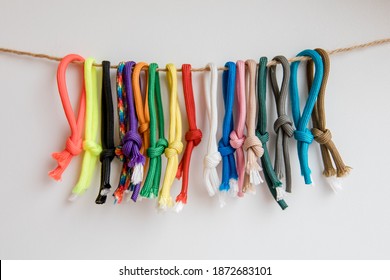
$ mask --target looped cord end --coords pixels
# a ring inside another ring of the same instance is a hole
[[[141,183],[143,179],[144,165],[143,163],[138,163],[134,166],[132,175],[131,180],[131,182],[135,185]]]
[[[346,166],[342,168],[338,168],[337,171],[337,177],[345,177],[349,175],[352,170],[352,167]]]
[[[229,180],[229,185],[230,187],[229,192],[230,196],[235,197],[237,196],[239,189],[238,185],[238,181],[237,180],[232,178],[232,179]]]
[[[283,200],[285,196],[285,192],[283,188],[281,187],[277,187],[276,190],[276,201],[278,201]]]
[[[104,187],[99,193],[95,201],[96,204],[104,204],[106,201],[108,193],[109,194],[111,187],[111,185],[110,184],[106,184],[105,186],[104,184]]]
[[[343,189],[342,187],[342,183],[341,178],[333,177],[327,177],[326,180],[328,184],[334,192],[335,193],[337,194],[338,193]]]
[[[158,203],[159,209],[162,210],[166,211],[167,210],[173,206],[173,200],[171,196],[160,196]]]

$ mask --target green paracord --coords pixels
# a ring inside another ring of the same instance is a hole
[[[259,61],[258,80],[258,88],[257,86],[258,94],[259,110],[257,127],[256,130],[256,135],[261,142],[264,150],[264,153],[261,159],[265,179],[270,190],[273,196],[283,210],[289,206],[286,203],[283,199],[282,183],[279,180],[273,168],[268,151],[267,147],[267,143],[269,139],[269,135],[267,131],[267,124],[266,101],[266,93],[267,71],[267,57],[261,57]]]
[[[159,76],[157,71],[158,65],[152,62],[149,66],[148,101],[150,120],[150,146],[147,150],[147,154],[150,159],[149,167],[146,179],[140,194],[142,197],[151,198],[157,198],[159,193],[159,188],[161,176],[161,171],[162,161],[161,157],[168,145],[168,141],[164,136],[164,116],[161,95]],[[156,130],[158,125],[159,140],[157,140]],[[158,114],[158,122],[156,118]],[[157,114],[156,111],[156,104],[157,106]]]

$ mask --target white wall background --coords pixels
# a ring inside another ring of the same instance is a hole
[[[55,76],[57,64],[47,61],[0,54],[0,115],[1,125],[0,148],[1,191],[0,200],[0,259],[91,259],[167,259],[171,258],[274,259],[381,259],[390,257],[389,189],[389,174],[390,82],[390,45],[369,49],[333,56],[327,94],[328,125],[346,162],[354,168],[350,177],[344,181],[345,191],[335,196],[321,177],[321,164],[318,144],[312,144],[310,151],[310,161],[316,186],[311,188],[304,185],[299,173],[295,144],[291,142],[294,190],[286,199],[290,207],[284,213],[273,200],[265,186],[260,187],[256,196],[247,195],[243,200],[229,200],[226,208],[220,209],[216,200],[208,197],[201,180],[202,160],[206,147],[205,140],[194,152],[191,173],[189,203],[181,214],[170,213],[156,214],[154,201],[116,205],[111,200],[103,206],[93,204],[99,183],[98,167],[91,189],[75,203],[68,202],[67,198],[78,177],[81,157],[75,159],[65,173],[61,184],[50,180],[46,173],[56,165],[50,156],[51,152],[61,150],[69,131],[58,95]],[[182,63],[190,63],[196,68],[212,61],[222,66],[226,61],[279,55],[293,56],[303,49],[319,47],[331,49],[390,36],[390,2],[384,0],[368,1],[172,1],[94,1],[93,5],[80,1],[0,1],[0,46],[62,56],[68,53],[78,53],[86,57],[93,56],[99,61],[108,59],[115,63],[124,60],[158,62],[161,66],[173,61],[179,68]],[[207,122],[204,114],[203,79],[205,74],[193,74],[199,126],[207,133]],[[77,71],[72,71],[67,81],[76,81]],[[76,83],[70,86],[74,101],[77,87]],[[180,185],[177,181],[172,192],[177,193]],[[111,177],[114,186],[117,179],[117,172]],[[181,88],[179,94],[184,106]],[[120,169],[117,162],[113,169]]]

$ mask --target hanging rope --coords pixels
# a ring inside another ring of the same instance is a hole
[[[313,140],[313,136],[311,132],[307,127],[309,121],[321,86],[321,82],[323,78],[323,64],[320,56],[315,50],[304,50],[297,55],[300,56],[309,56],[313,61],[316,69],[314,79],[309,91],[308,98],[301,116],[300,107],[299,94],[298,90],[297,73],[300,62],[293,62],[291,65],[291,72],[290,89],[292,112],[294,122],[296,129],[294,132],[294,137],[297,141],[298,156],[299,158],[301,173],[304,178],[305,184],[312,184],[311,172],[308,161],[308,149]]]
[[[65,149],[61,152],[53,153],[52,157],[57,161],[58,165],[55,169],[49,172],[49,176],[58,181],[60,180],[63,173],[71,161],[73,157],[79,155],[82,151],[82,133],[84,125],[85,113],[85,98],[84,82],[81,91],[79,101],[79,108],[77,118],[76,118],[69,99],[68,90],[67,90],[65,73],[68,66],[72,61],[77,61],[84,62],[84,58],[75,54],[71,54],[64,57],[59,63],[57,71],[57,81],[58,89],[66,117],[68,121],[71,131],[71,136],[66,141]]]
[[[85,61],[84,72],[86,92],[86,106],[85,129],[85,138],[83,142],[83,148],[85,152],[81,169],[79,180],[74,188],[73,188],[70,200],[73,200],[84,193],[89,187],[92,179],[98,156],[100,155],[102,148],[96,141],[98,133],[98,118],[99,120],[98,104],[97,83],[96,68],[93,66],[94,60],[93,58],[87,58]]]
[[[140,195],[147,198],[157,198],[159,193],[159,188],[161,176],[161,157],[168,145],[168,142],[164,136],[164,118],[159,77],[159,73],[155,70],[159,67],[156,63],[149,64],[148,94],[148,100],[150,119],[150,146],[147,150],[147,154],[150,159],[149,169],[142,189]],[[156,136],[157,128],[159,133],[159,138],[157,141],[157,134]],[[158,116],[158,124],[157,121],[157,114]]]
[[[217,139],[216,137],[218,124],[218,109],[217,96],[218,72],[217,68],[214,63],[210,63],[206,66],[210,68],[210,81],[209,92],[205,91],[205,96],[207,116],[210,124],[209,129],[209,135],[207,148],[207,152],[204,158],[204,170],[203,172],[205,185],[209,195],[211,196],[215,195],[220,184],[220,180],[216,168],[219,164],[221,162],[222,158],[218,150]]]
[[[102,67],[103,71],[102,76],[101,118],[101,140],[103,149],[100,155],[101,169],[101,180],[99,192],[97,197],[95,201],[96,204],[105,204],[107,196],[111,188],[110,181],[111,163],[115,156],[114,131],[114,112],[112,96],[110,74],[110,61],[102,61]]]
[[[222,157],[222,182],[220,186],[220,191],[228,191],[232,188],[231,192],[234,196],[238,192],[238,188],[237,181],[238,177],[234,155],[235,149],[230,145],[229,136],[233,129],[233,113],[234,93],[235,89],[236,67],[233,62],[228,62],[224,65],[229,69],[223,72],[223,92],[222,90],[225,108],[225,114],[223,122],[222,138],[220,140],[218,145],[218,149]]]
[[[322,49],[316,49],[317,53],[321,56],[324,69],[324,73],[319,93],[312,114],[313,127],[312,131],[315,141],[319,143],[324,166],[323,176],[328,177],[334,176],[341,177],[345,176],[350,172],[351,168],[346,166],[332,139],[332,135],[329,129],[326,128],[325,99],[326,84],[329,76],[330,66],[330,60],[326,51]],[[308,61],[307,66],[307,79],[308,87],[312,88],[313,78],[314,66],[312,61]],[[330,185],[335,192],[340,189],[340,185],[330,181]],[[331,160],[335,163],[336,169],[335,169]]]
[[[168,64],[167,67],[168,71],[167,74],[167,78],[169,89],[170,100],[169,104],[169,114],[170,118],[169,133],[169,141],[168,146],[165,150],[165,155],[168,160],[163,183],[158,203],[160,208],[164,210],[173,206],[173,201],[170,192],[178,167],[178,155],[183,151],[183,145],[181,141],[182,131],[182,125],[180,109],[178,100],[177,87],[177,76],[176,67],[172,64]],[[179,210],[183,206],[184,205],[179,206]]]
[[[278,203],[283,210],[288,207],[283,199],[284,193],[282,189],[282,185],[274,171],[271,163],[270,158],[267,147],[267,143],[269,139],[269,135],[267,131],[267,124],[266,101],[266,92],[267,70],[267,57],[261,57],[259,61],[258,78],[258,93],[259,111],[257,127],[256,131],[256,135],[261,142],[264,150],[264,153],[261,159],[265,179],[270,190],[274,198]]]
[[[186,110],[189,129],[186,133],[185,137],[187,144],[184,153],[183,157],[178,167],[176,178],[179,179],[183,176],[182,183],[182,188],[180,194],[176,197],[176,201],[177,205],[176,210],[179,211],[183,208],[183,205],[187,203],[188,184],[189,178],[189,173],[191,157],[193,149],[200,144],[202,137],[202,131],[197,127],[196,122],[196,111],[193,90],[192,83],[191,64],[182,64],[182,72],[183,90],[185,101]]]
[[[249,83],[249,93],[247,105],[247,115],[246,120],[247,132],[247,136],[244,143],[244,148],[247,152],[246,173],[248,178],[247,177],[244,183],[244,192],[250,192],[255,193],[255,189],[254,186],[259,184],[263,182],[263,181],[259,173],[262,169],[258,163],[258,159],[264,154],[264,150],[262,147],[262,143],[256,135],[256,118],[257,114],[256,97],[256,61],[252,60],[247,60],[246,63],[248,69]]]
[[[288,138],[292,137],[294,130],[292,126],[292,121],[287,114],[286,106],[290,76],[290,66],[287,60],[284,56],[276,56],[273,60],[277,61],[282,65],[283,73],[282,84],[280,90],[279,88],[276,76],[276,65],[271,66],[269,70],[270,81],[275,100],[278,117],[274,123],[274,130],[276,134],[275,157],[274,169],[279,179],[286,178],[286,191],[290,193],[292,184],[291,181],[291,170],[288,143]],[[283,160],[284,162],[284,172],[283,172]]]
[[[244,153],[243,146],[245,139],[244,131],[245,127],[246,111],[246,106],[245,79],[245,62],[240,60],[236,62],[237,71],[235,97],[236,97],[237,111],[237,121],[236,128],[230,134],[230,145],[235,149],[236,153],[236,160],[238,176],[238,191],[237,195],[242,198],[243,194],[243,188],[245,172],[245,158]]]

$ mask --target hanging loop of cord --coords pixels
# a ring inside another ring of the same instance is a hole
[[[132,73],[133,67],[137,64],[131,60],[130,62],[126,62],[124,70],[124,82],[126,90],[127,105],[128,123],[128,130],[125,135],[124,140],[125,142],[122,150],[126,155],[129,158],[128,167],[131,168],[131,188],[132,192],[131,199],[136,203],[140,189],[141,183],[143,179],[143,174],[145,161],[145,157],[141,154],[140,150],[142,145],[142,139],[138,131],[138,121],[136,116],[133,93],[132,77]]]
[[[306,103],[301,116],[297,77],[297,73],[300,62],[298,61],[292,63],[290,67],[291,71],[290,89],[292,112],[294,122],[296,129],[294,132],[294,137],[297,141],[298,156],[299,158],[301,173],[304,178],[305,184],[312,184],[311,172],[308,161],[308,149],[314,138],[311,132],[307,127],[321,86],[321,82],[323,78],[323,65],[321,57],[315,50],[304,50],[296,56],[307,56],[311,58],[315,66],[315,73],[312,85],[310,88]]]
[[[136,64],[133,70],[132,82],[133,86],[135,107],[139,125],[138,131],[141,136],[142,140],[142,145],[140,151],[145,157],[144,171],[144,175],[146,175],[149,162],[149,158],[146,155],[146,151],[149,146],[150,139],[149,138],[150,131],[149,126],[150,128],[150,122],[148,102],[148,87],[147,83],[148,75],[148,71],[145,71],[145,93],[144,97],[145,101],[144,103],[141,92],[140,77],[140,73],[143,68],[148,67],[148,64],[144,62],[140,62]]]
[[[164,116],[161,95],[159,76],[158,72],[156,70],[159,66],[155,63],[149,64],[148,93],[148,100],[150,120],[150,146],[147,150],[147,154],[150,159],[148,173],[141,191],[140,196],[148,198],[158,198],[159,190],[161,175],[161,169],[162,161],[161,157],[168,145],[168,142],[164,136]],[[157,128],[159,133],[157,138]],[[158,115],[158,121],[156,120]]]
[[[243,188],[245,173],[245,159],[243,146],[246,138],[244,134],[246,115],[246,103],[245,80],[245,62],[240,60],[236,64],[236,82],[235,99],[237,106],[236,110],[237,112],[237,121],[235,129],[230,134],[230,144],[236,151],[236,161],[238,176],[238,191],[237,195],[242,198],[243,194]]]
[[[183,151],[183,145],[181,141],[182,133],[182,123],[180,109],[178,99],[177,76],[177,72],[176,67],[172,64],[167,64],[167,78],[169,89],[169,95],[170,99],[169,106],[170,119],[169,132],[169,142],[168,146],[165,150],[165,155],[168,160],[163,183],[158,203],[160,208],[164,210],[173,206],[173,200],[170,193],[171,188],[174,181],[175,177],[178,167],[178,155]]]
[[[100,155],[101,169],[101,181],[100,186],[99,193],[95,201],[96,204],[103,204],[106,202],[107,196],[111,188],[110,181],[111,163],[115,156],[114,131],[114,112],[112,96],[110,74],[110,61],[102,61],[102,83],[101,124],[101,135],[102,147],[103,149]]]
[[[284,192],[282,188],[282,184],[277,177],[271,163],[270,158],[267,147],[267,143],[269,139],[269,135],[267,131],[267,123],[266,100],[266,93],[267,71],[267,57],[261,57],[259,61],[258,78],[258,92],[259,112],[256,133],[257,136],[261,142],[264,150],[264,154],[261,158],[262,165],[264,169],[264,176],[270,191],[274,198],[278,203],[283,210],[288,207],[286,203],[283,198]]]
[[[259,184],[263,182],[263,181],[259,173],[262,169],[258,163],[258,159],[264,154],[264,150],[261,142],[256,135],[256,119],[257,113],[256,86],[256,75],[257,65],[256,61],[252,60],[247,60],[246,65],[248,70],[249,86],[248,95],[246,123],[247,129],[247,136],[244,143],[244,148],[247,152],[247,159],[245,168],[246,172],[246,177],[244,181],[244,186],[243,191],[255,193],[255,189],[254,186]]]
[[[196,122],[196,111],[193,90],[192,81],[191,64],[182,64],[182,72],[183,90],[185,101],[186,110],[189,128],[185,135],[185,139],[187,143],[184,153],[183,157],[180,163],[177,171],[176,178],[179,179],[183,176],[182,184],[182,188],[180,194],[176,198],[177,207],[176,210],[179,211],[182,209],[183,205],[187,203],[188,184],[189,178],[189,171],[192,152],[194,148],[200,144],[202,137],[202,131],[197,127]]]
[[[218,108],[217,97],[218,75],[218,69],[214,63],[210,63],[206,66],[210,69],[210,82],[209,91],[205,91],[205,97],[207,112],[207,116],[210,124],[209,129],[209,135],[207,149],[207,153],[204,158],[204,170],[203,172],[205,185],[209,195],[214,196],[220,184],[220,180],[216,168],[219,164],[221,162],[222,158],[218,150],[217,140],[216,136],[218,127]]]
[[[98,134],[98,121],[99,117],[98,106],[97,82],[96,67],[92,65],[96,61],[92,58],[86,58],[84,65],[84,72],[86,92],[86,106],[85,129],[85,137],[83,143],[83,148],[85,152],[82,164],[79,180],[74,188],[73,188],[70,200],[74,200],[80,195],[81,195],[89,188],[93,175],[97,160],[103,148],[96,141]]]
[[[236,73],[236,64],[232,62],[228,62],[224,65],[229,69],[223,72],[223,95],[225,110],[225,115],[223,121],[222,137],[218,144],[218,150],[222,157],[222,182],[220,186],[220,191],[228,191],[232,189],[231,193],[234,195],[238,192],[238,188],[237,181],[238,177],[234,155],[235,149],[231,146],[229,136],[233,129],[233,109]]]
[[[274,96],[278,116],[274,123],[274,130],[276,134],[275,155],[274,170],[280,180],[285,177],[286,183],[286,191],[290,193],[292,188],[291,177],[291,168],[288,144],[288,138],[293,137],[294,130],[292,120],[288,117],[286,105],[287,100],[290,75],[290,65],[287,59],[283,56],[277,56],[272,59],[278,62],[282,65],[283,75],[281,87],[279,88],[276,73],[276,65],[272,65],[269,69],[269,74],[271,86]],[[283,169],[283,164],[284,166],[284,172]]]
[[[82,87],[79,100],[79,108],[77,118],[77,120],[71,105],[66,84],[66,78],[65,76],[68,65],[73,61],[84,62],[84,58],[75,54],[71,54],[64,57],[59,63],[57,71],[57,82],[59,94],[61,99],[65,114],[71,130],[71,134],[66,141],[65,148],[62,152],[53,153],[52,156],[57,162],[57,167],[53,170],[49,172],[49,176],[57,181],[61,180],[61,176],[71,161],[73,157],[79,155],[82,151],[82,134],[84,126],[85,112],[85,105],[86,99],[84,85],[84,80]]]
[[[322,49],[314,49],[321,56],[324,69],[324,73],[318,97],[313,109],[312,115],[313,127],[312,131],[315,141],[319,143],[324,166],[323,176],[328,177],[334,176],[341,177],[346,175],[350,172],[351,168],[345,164],[337,148],[332,139],[332,135],[329,129],[326,128],[325,98],[326,88],[330,70],[330,61],[328,53]],[[307,66],[307,81],[309,89],[312,85],[313,79],[314,66],[312,61],[308,61]],[[340,188],[340,184],[336,184],[329,182],[334,191],[336,191]],[[333,162],[336,164],[334,169]]]
[[[124,82],[124,77],[125,63],[121,61],[118,66],[116,79],[117,101],[117,107],[119,126],[119,132],[120,144],[116,148],[115,152],[120,161],[123,163],[120,175],[118,186],[114,193],[115,203],[121,203],[123,199],[124,194],[129,191],[131,183],[131,168],[129,167],[130,157],[129,159],[130,147],[131,135],[127,134],[128,128],[128,109],[127,96],[128,92]],[[136,140],[138,140],[136,137],[132,137]]]

